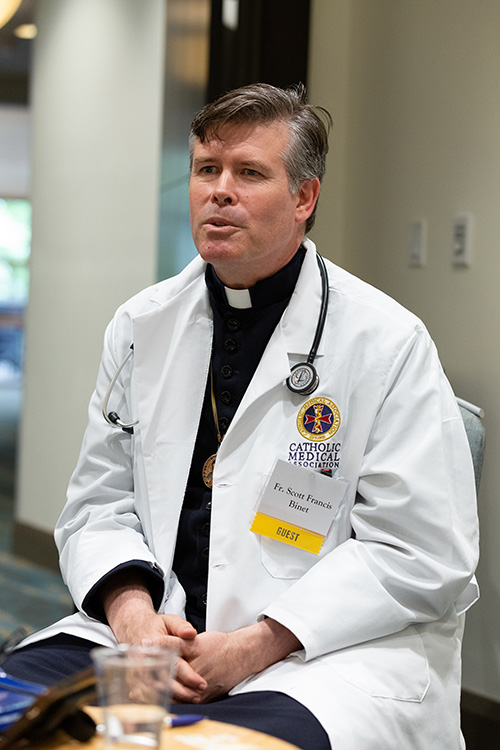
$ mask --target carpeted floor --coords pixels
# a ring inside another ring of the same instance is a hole
[[[13,555],[11,551],[11,537],[13,502],[7,494],[0,495],[0,640],[21,625],[30,631],[39,629],[72,612],[73,607],[71,598],[59,574],[31,563]]]
[[[22,402],[22,380],[18,378],[4,378],[0,370],[0,641],[19,626],[23,626],[29,631],[37,630],[72,612],[72,602],[59,574],[12,555],[13,500],[15,489],[15,470],[18,436]]]

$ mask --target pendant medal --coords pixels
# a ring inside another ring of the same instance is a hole
[[[213,485],[213,473],[217,455],[215,452],[213,455],[209,456],[206,460],[203,465],[202,474],[203,482],[207,488],[211,489]]]

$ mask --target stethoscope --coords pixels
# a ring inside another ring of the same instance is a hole
[[[320,272],[322,288],[320,312],[312,345],[306,361],[298,363],[291,368],[291,373],[286,382],[288,389],[293,393],[301,395],[309,395],[315,391],[319,384],[319,377],[314,364],[324,329],[329,301],[328,279],[326,267],[323,258],[317,252],[316,257]],[[102,403],[102,414],[106,422],[112,426],[119,428],[132,435],[134,426],[138,424],[139,420],[128,423],[123,422],[115,411],[108,412],[108,405],[112,391],[123,369],[133,355],[133,344],[131,344],[129,350],[117,369],[109,384]]]

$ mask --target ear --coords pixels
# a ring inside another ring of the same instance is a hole
[[[318,178],[311,178],[313,179],[303,181],[297,193],[296,222],[300,224],[306,221],[314,210],[320,191],[320,182]]]

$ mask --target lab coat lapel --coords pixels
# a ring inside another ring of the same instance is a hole
[[[142,453],[146,487],[151,517],[151,531],[154,550],[163,566],[169,567],[173,552],[177,524],[187,481],[203,400],[210,359],[213,324],[203,273],[196,280],[170,300],[133,320],[134,348],[134,386],[139,424],[136,430],[137,454]]]

